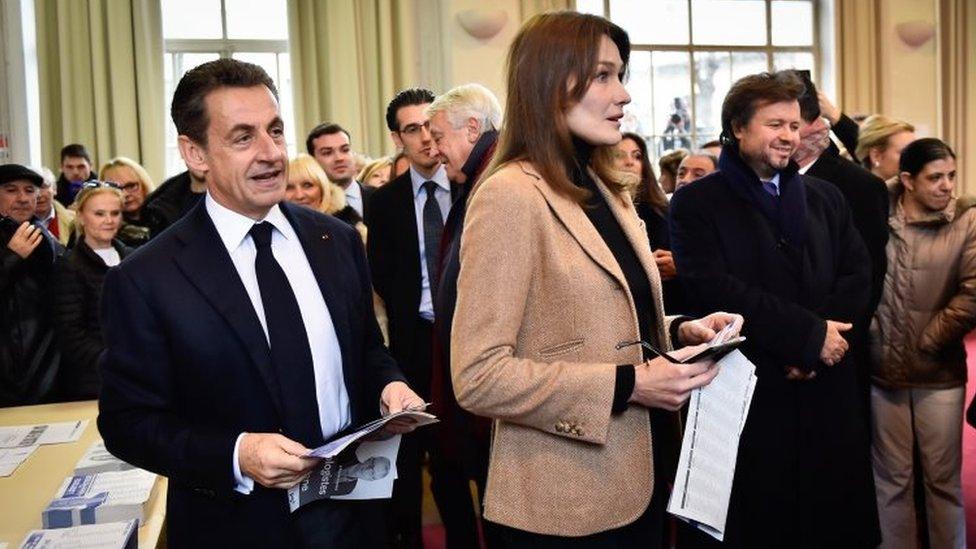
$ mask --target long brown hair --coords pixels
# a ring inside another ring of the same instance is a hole
[[[627,32],[602,17],[567,11],[537,14],[524,24],[510,47],[507,63],[507,95],[505,121],[494,158],[485,174],[490,174],[509,161],[524,160],[531,162],[551,187],[581,203],[590,193],[573,184],[567,171],[574,161],[574,149],[570,132],[565,119],[565,111],[583,98],[594,76],[601,39],[606,36],[616,44],[625,68],[629,60],[630,44]],[[604,183],[614,192],[624,191],[628,187],[616,173],[603,163],[597,162],[591,166]]]
[[[633,200],[635,204],[645,203],[664,218],[668,213],[668,200],[663,190],[659,185],[650,161],[646,142],[640,135],[630,132],[622,132],[622,140],[630,140],[637,146],[641,153],[641,176],[635,185],[629,186],[632,192]],[[615,166],[614,160],[617,153],[612,147],[607,147],[598,152],[599,157],[595,156],[594,160],[598,163],[606,163],[610,166]]]

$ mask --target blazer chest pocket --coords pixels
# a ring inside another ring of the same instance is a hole
[[[565,354],[577,350],[583,346],[585,339],[583,338],[578,338],[546,347],[539,351],[539,355],[544,358],[549,358]]]

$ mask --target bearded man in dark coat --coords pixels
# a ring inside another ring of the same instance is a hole
[[[679,277],[698,309],[737,312],[746,318],[742,351],[756,365],[758,382],[739,448],[723,548],[786,547],[794,548],[873,547],[880,541],[869,452],[868,430],[859,409],[856,371],[848,341],[855,321],[862,321],[870,298],[871,262],[843,196],[834,185],[800,174],[791,157],[800,142],[800,97],[805,88],[793,72],[751,74],[733,84],[722,108],[723,148],[718,171],[678,190],[670,204],[672,247]],[[720,546],[718,542],[688,527],[682,531],[683,547]]]

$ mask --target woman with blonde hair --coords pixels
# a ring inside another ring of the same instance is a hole
[[[346,203],[344,191],[338,186],[329,181],[323,169],[313,157],[304,153],[299,153],[289,164],[286,191],[286,200],[293,202],[336,217],[356,228],[365,236],[365,226],[362,219],[354,209]]]
[[[123,212],[122,225],[119,230],[119,238],[129,246],[138,246],[146,242],[150,238],[149,221],[143,218],[142,208],[146,198],[154,188],[154,184],[146,169],[130,158],[120,156],[112,159],[103,165],[99,173],[99,180],[115,183],[121,190],[123,194]]]
[[[626,31],[603,18],[573,12],[553,12],[534,16],[520,30],[509,51],[506,120],[491,167],[471,193],[461,244],[457,303],[451,342],[453,387],[459,404],[472,413],[493,419],[493,437],[484,506],[485,519],[497,524],[503,547],[663,547],[670,456],[661,454],[664,448],[676,447],[675,415],[693,389],[708,384],[718,372],[712,360],[677,365],[658,355],[676,345],[693,345],[709,340],[717,330],[742,318],[718,312],[698,321],[664,316],[659,277],[646,235],[639,223],[626,182],[620,181],[618,172],[591,160],[597,149],[618,144],[623,107],[631,100],[622,83],[631,46]],[[674,352],[685,357],[696,346]]]
[[[388,156],[384,156],[369,163],[360,171],[357,180],[363,184],[372,187],[380,187],[387,183],[391,178],[392,165],[393,163],[392,158]]]
[[[861,125],[855,155],[861,165],[883,180],[887,181],[899,174],[899,160],[902,150],[910,143],[915,140],[915,127],[907,122],[890,118],[879,114],[875,114],[865,119]]]
[[[122,224],[124,204],[124,192],[113,183],[100,181],[85,182],[74,203],[76,214],[73,224],[77,237],[75,245],[56,264],[52,313],[62,357],[60,384],[63,397],[69,400],[97,399],[100,386],[97,365],[100,354],[105,347],[100,327],[99,304],[103,279],[109,268],[119,264],[132,250],[116,237]]]

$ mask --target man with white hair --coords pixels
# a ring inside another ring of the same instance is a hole
[[[436,430],[429,433],[432,439],[429,447],[432,484],[440,484],[442,490],[432,490],[444,521],[448,547],[478,547],[477,514],[467,490],[469,480],[475,480],[479,495],[483,497],[487,473],[490,420],[472,415],[458,407],[450,382],[450,351],[451,329],[457,294],[456,286],[459,270],[459,251],[468,195],[490,163],[495,150],[502,116],[498,100],[486,87],[473,83],[459,86],[439,96],[426,109],[437,157],[444,166],[449,179],[458,186],[458,192],[445,224],[440,245],[438,285],[433,295],[435,316],[431,379],[431,400],[434,411],[441,421]],[[488,547],[497,546],[491,525],[485,522],[483,527]]]
[[[55,199],[55,184],[56,180],[51,170],[45,167],[33,168],[42,178],[42,183],[37,194],[37,200],[35,216],[62,245],[67,245],[70,237],[71,225],[76,213],[67,208]]]

